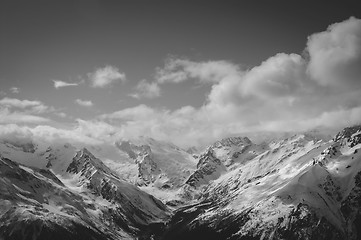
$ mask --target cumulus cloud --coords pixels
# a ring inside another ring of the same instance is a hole
[[[301,88],[305,78],[305,60],[300,55],[294,54],[288,54],[280,53],[266,60],[259,66],[253,68],[245,75],[240,84],[240,90],[243,95],[254,95],[265,98],[272,97],[291,96]]]
[[[70,83],[59,80],[52,80],[54,84],[54,87],[57,89],[64,87],[71,86],[77,86],[80,84],[78,83]]]
[[[172,111],[164,109],[157,109],[142,105],[101,116],[103,120],[114,124],[118,124],[124,136],[149,135],[159,139],[170,140],[182,145],[199,144],[215,140],[226,135],[252,131],[301,131],[321,126],[325,127],[339,128],[355,124],[361,123],[361,90],[357,87],[361,82],[360,61],[360,33],[359,20],[351,18],[343,22],[331,25],[325,32],[314,34],[308,40],[306,50],[309,54],[307,58],[298,54],[279,53],[267,59],[258,66],[248,69],[244,69],[234,63],[223,61],[213,61],[197,62],[181,59],[168,59],[163,68],[158,68],[156,78],[158,84],[171,83],[179,83],[185,81],[195,81],[212,84],[211,90],[204,105],[197,109],[190,106]]]
[[[92,101],[88,100],[86,100],[76,99],[75,102],[79,105],[85,107],[92,107],[93,105]]]
[[[11,87],[10,90],[10,92],[15,93],[13,94],[17,94],[20,93],[20,89],[17,87]]]
[[[148,82],[144,79],[139,82],[135,88],[136,92],[129,95],[131,96],[138,99],[145,98],[155,98],[160,96],[161,92],[159,85],[155,82]]]
[[[332,85],[340,87],[361,87],[361,80],[360,82],[361,71],[361,20],[351,17],[351,18],[343,22],[330,25],[326,31],[314,34],[308,38],[307,47],[310,57],[310,61],[308,67],[309,72],[312,78],[320,84],[325,86]]]
[[[119,69],[113,66],[108,65],[103,68],[99,68],[95,71],[91,73],[88,73],[88,77],[92,87],[97,88],[103,88],[110,85],[115,82],[120,81],[120,82],[124,82],[126,81],[126,77],[125,73],[119,71]]]

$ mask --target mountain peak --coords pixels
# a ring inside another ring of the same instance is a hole
[[[333,139],[334,142],[338,142],[342,145],[347,145],[352,148],[353,147],[360,143],[361,143],[361,125],[356,125],[358,126],[349,127],[345,128],[337,134],[336,135]]]
[[[77,173],[82,172],[82,174],[88,173],[89,174],[99,170],[106,173],[112,173],[112,171],[100,160],[93,155],[88,149],[84,147],[76,153],[76,154],[72,161],[69,165],[66,171],[66,172],[71,173]]]
[[[80,151],[81,156],[88,156],[93,159],[96,158],[86,147],[83,147]]]
[[[357,135],[361,133],[361,125],[357,125],[352,127],[347,127],[345,128],[337,134],[336,135],[333,140],[336,142],[337,141],[343,139],[350,138],[354,135],[357,134]]]
[[[248,137],[244,137],[239,136],[235,137],[232,137],[224,138],[214,143],[212,146],[217,147],[227,147],[236,146],[247,145],[251,145],[252,143],[252,142]]]

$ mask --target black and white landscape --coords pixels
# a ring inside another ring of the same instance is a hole
[[[114,162],[108,166],[90,152],[87,148],[77,149],[70,144],[52,145],[45,148],[35,142],[21,143],[4,140],[0,143],[1,157],[0,167],[1,207],[1,238],[9,239],[205,239],[360,239],[359,229],[361,216],[361,125],[343,129],[332,138],[318,131],[299,133],[267,140],[260,143],[253,143],[248,137],[229,137],[216,142],[201,152],[191,154],[172,144],[142,138],[136,143],[128,141],[114,144],[119,150],[119,157],[125,152],[134,163]],[[124,174],[126,168],[129,174]]]
[[[149,239],[160,240],[187,239],[276,240],[332,239],[361,240],[361,13],[355,1],[310,3],[285,1],[254,2],[248,1],[113,1],[109,0],[41,1],[4,0],[0,7],[0,240],[89,240]]]

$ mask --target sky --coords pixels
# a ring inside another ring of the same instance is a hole
[[[2,0],[0,7],[0,136],[32,136],[50,140],[62,139],[96,144],[115,141],[122,138],[134,138],[140,135],[173,142],[184,147],[204,145],[225,136],[249,132],[272,131],[303,131],[321,127],[338,128],[361,123],[361,12],[355,1],[339,1],[335,3],[328,1],[213,1],[163,1],[126,1],[92,0],[36,1]]]

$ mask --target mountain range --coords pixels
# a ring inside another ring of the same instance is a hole
[[[35,141],[18,141],[0,140],[0,239],[205,239],[361,239],[360,225],[361,216],[361,125],[343,129],[333,137],[314,131],[258,137],[234,136],[222,139],[200,150],[196,148],[183,149],[171,143],[144,137],[133,139],[121,139],[108,146],[75,146],[69,143],[58,143],[49,145]]]

